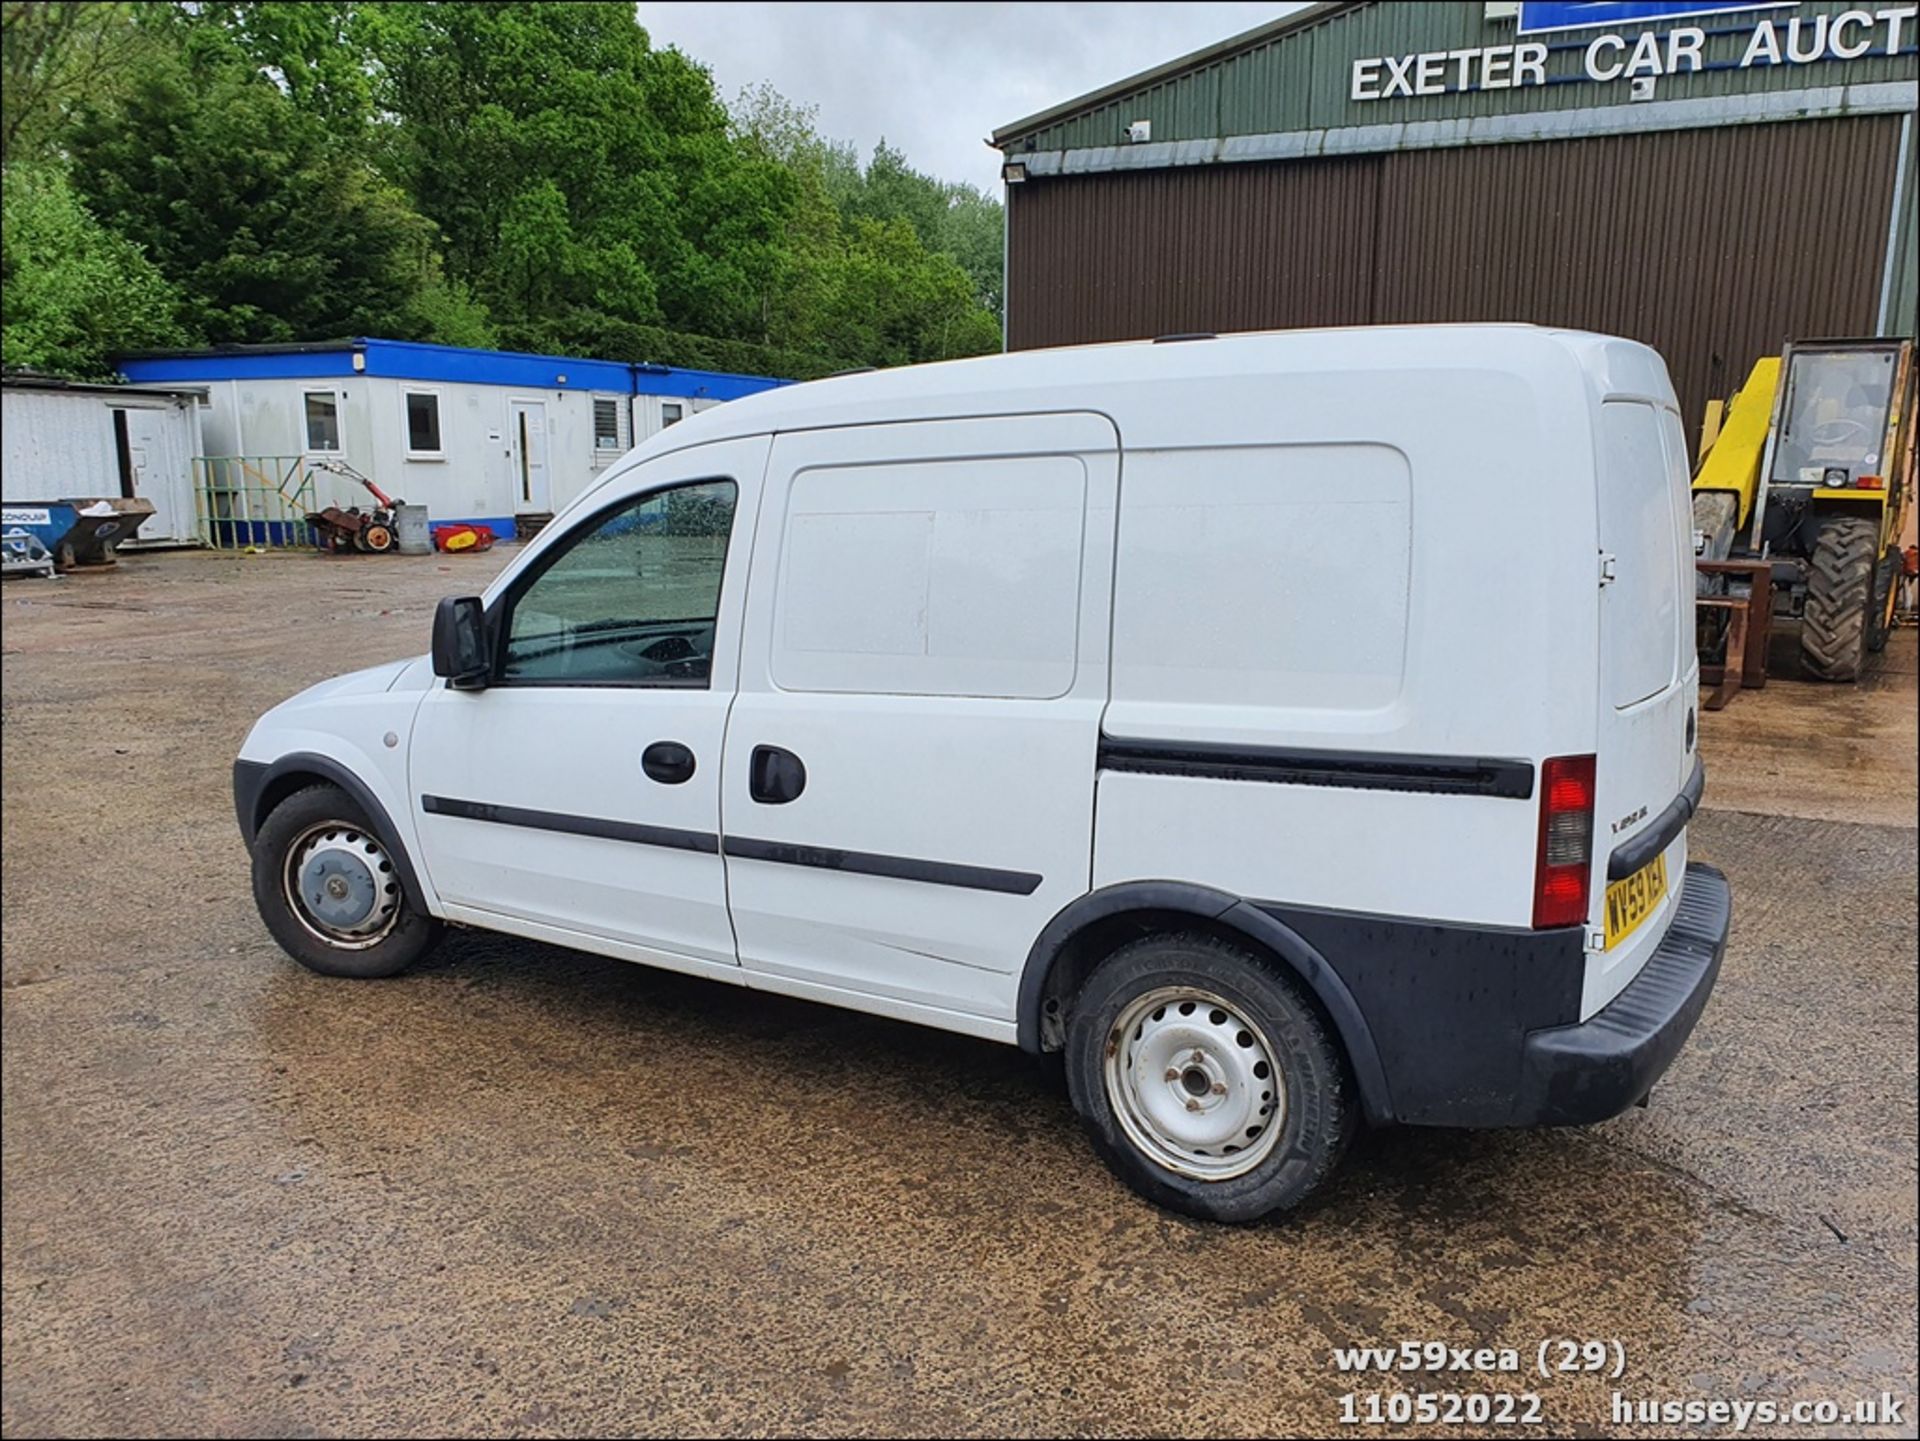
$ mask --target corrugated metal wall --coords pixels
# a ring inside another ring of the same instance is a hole
[[[1877,323],[1902,118],[1890,115],[1447,150],[1405,151],[1340,159],[1201,167],[1031,181],[1009,189],[1009,343],[1014,349],[1170,333],[1370,323],[1517,320],[1619,333],[1654,344],[1666,357],[1692,427],[1708,399],[1732,388],[1754,358],[1792,335],[1873,333]]]
[[[119,459],[111,405],[96,393],[8,387],[0,395],[0,482],[6,502],[43,501],[69,496],[111,497],[121,495]]]
[[[1280,165],[1256,164],[1126,173],[1091,179],[1050,180],[1013,188],[1010,218],[1010,343],[1014,348],[1148,336],[1175,332],[1362,323],[1371,315],[1379,156]]]

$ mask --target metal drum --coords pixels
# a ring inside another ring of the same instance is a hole
[[[430,554],[433,549],[428,516],[428,506],[420,504],[399,504],[395,509],[397,548],[401,554]]]

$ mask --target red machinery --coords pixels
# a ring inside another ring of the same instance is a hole
[[[396,508],[404,502],[390,497],[368,478],[342,460],[312,461],[313,468],[326,470],[356,481],[372,495],[378,505],[370,509],[330,507],[306,514],[305,519],[314,528],[318,542],[323,549],[335,553],[348,549],[376,553],[390,551],[395,545]]]

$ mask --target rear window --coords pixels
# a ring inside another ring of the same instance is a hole
[[[1606,691],[1618,709],[1660,693],[1675,681],[1680,635],[1679,549],[1682,520],[1676,509],[1674,472],[1663,442],[1661,412],[1646,403],[1616,401],[1602,406],[1599,490],[1599,545],[1614,557],[1615,579],[1602,589],[1602,644]]]

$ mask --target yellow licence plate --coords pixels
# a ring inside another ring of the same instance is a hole
[[[1605,945],[1608,950],[1629,935],[1657,908],[1667,891],[1666,858],[1662,855],[1631,875],[1607,887],[1605,898]]]

